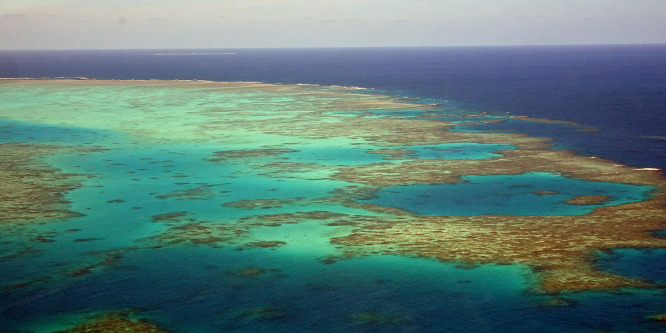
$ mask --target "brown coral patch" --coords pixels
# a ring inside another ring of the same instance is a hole
[[[285,198],[273,199],[256,199],[235,201],[222,204],[222,206],[248,210],[259,209],[265,209],[280,208],[286,205],[300,205],[323,204],[330,204],[339,203],[343,198],[331,196],[331,197],[308,198],[304,197]]]
[[[92,252],[87,254],[98,256],[101,257],[99,260],[76,268],[70,269],[66,274],[71,277],[75,277],[90,274],[97,270],[117,264],[122,258],[122,252],[114,250],[112,251],[108,251]],[[127,250],[132,250],[130,249],[124,249]]]
[[[245,200],[239,201],[229,202],[222,204],[223,206],[250,210],[260,208],[265,209],[282,207],[284,205],[290,204],[301,201],[305,200],[305,198],[288,198],[284,199],[263,199]]]
[[[560,297],[549,297],[539,304],[543,307],[567,307],[574,306],[578,303],[576,301],[571,299]]]
[[[362,325],[385,325],[406,323],[412,321],[413,319],[411,316],[394,314],[368,311],[363,312],[359,312],[351,314],[348,318],[354,323]]]
[[[38,277],[32,278],[28,280],[9,284],[1,287],[4,288],[9,289],[13,289],[26,288],[37,284],[41,284],[47,282],[51,279],[51,277],[45,276],[40,276]]]
[[[84,179],[88,177],[80,174],[66,174],[50,166],[44,161],[44,157],[55,154],[68,153],[80,153],[81,151],[74,148],[55,146],[17,143],[0,144],[0,177],[2,181],[0,185],[0,223],[10,222],[15,223],[38,222],[83,216],[71,210],[68,202],[63,199],[65,193],[81,186]]]
[[[155,324],[151,323],[144,319],[133,319],[130,311],[123,311],[119,312],[112,312],[96,316],[86,322],[69,329],[55,332],[56,333],[88,333],[93,332],[116,333],[136,332],[147,333],[165,333],[167,331],[159,327]]]
[[[277,269],[267,269],[255,267],[248,267],[246,268],[240,269],[229,272],[229,275],[236,277],[245,278],[255,278],[268,275],[275,275],[281,271]]]
[[[259,149],[235,150],[218,151],[214,152],[212,157],[207,159],[208,161],[215,162],[223,161],[231,159],[248,159],[281,155],[287,153],[296,152],[296,150],[279,148],[263,148]]]
[[[245,243],[245,245],[243,246],[250,247],[273,248],[277,248],[285,245],[287,243],[283,241],[253,241],[255,242],[251,242]]]
[[[287,317],[287,313],[277,308],[272,306],[266,307],[255,307],[243,309],[235,316],[236,318],[248,321],[259,321],[268,320],[270,321],[275,320],[282,319]]]
[[[340,222],[340,220],[347,222],[350,216],[346,214],[327,211],[314,211],[310,212],[302,212],[278,214],[259,215],[241,218],[238,222],[251,226],[278,226],[284,224],[294,224],[305,221],[319,221],[322,223],[333,223]]]
[[[603,195],[580,195],[564,202],[568,204],[579,205],[594,205],[603,204],[603,203],[611,198],[611,196]]]
[[[304,212],[277,214],[257,215],[221,222],[200,221],[195,219],[189,218],[179,212],[162,214],[159,221],[171,222],[168,229],[155,236],[143,239],[144,242],[151,243],[153,247],[159,247],[177,245],[206,245],[215,247],[228,246],[237,246],[240,250],[244,247],[255,247],[276,248],[287,244],[282,241],[274,241],[252,240],[250,237],[252,229],[262,227],[274,227],[286,224],[294,224],[307,221],[317,221],[323,224],[334,226],[345,226],[356,225],[368,219],[368,217],[351,215],[326,211],[315,211],[311,212]]]
[[[406,149],[390,149],[387,148],[383,149],[378,149],[368,150],[367,153],[374,154],[382,155],[386,155],[391,159],[403,159],[407,155],[415,153],[415,151]]]
[[[183,220],[183,218],[187,216],[188,213],[183,211],[179,211],[181,212],[172,212],[161,214],[156,215],[152,217],[152,221],[155,222],[177,222]]]
[[[206,245],[216,247],[237,244],[247,237],[247,228],[226,223],[213,223],[202,221],[194,221],[184,224],[178,225],[168,229],[160,234],[145,240],[156,244],[157,247],[173,245]]]
[[[214,198],[215,194],[210,189],[206,188],[191,188],[193,189],[177,190],[164,194],[160,195],[156,195],[156,198],[161,199],[189,200],[204,200]]]
[[[543,190],[541,191],[536,191],[532,192],[535,194],[542,195],[550,195],[559,193],[557,191],[547,190]]]
[[[528,122],[565,125],[577,127],[579,131],[591,132],[598,131],[598,129],[594,127],[584,126],[579,123],[571,121],[567,121],[545,118],[536,118],[525,116],[511,116],[510,118]]]

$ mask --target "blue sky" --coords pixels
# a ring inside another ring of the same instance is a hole
[[[336,0],[45,0],[0,0],[0,49],[87,49],[293,47],[414,46],[487,45],[590,44],[666,43],[666,0]]]

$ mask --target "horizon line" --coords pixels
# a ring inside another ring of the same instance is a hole
[[[171,48],[167,47],[161,48],[56,48],[48,49],[50,48],[4,49],[0,49],[0,52],[15,51],[146,51],[169,50],[286,50],[293,49],[291,50],[320,49],[407,49],[430,48],[489,48],[512,47],[592,47],[615,46],[666,46],[666,42],[661,43],[597,43],[565,44],[499,44],[477,45],[434,45],[412,46],[297,46],[275,47],[214,47],[208,48],[204,47],[178,48]]]

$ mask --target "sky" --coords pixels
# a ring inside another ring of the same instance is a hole
[[[0,49],[122,49],[341,47],[498,45],[624,44],[666,43],[666,0],[161,0],[0,0]]]

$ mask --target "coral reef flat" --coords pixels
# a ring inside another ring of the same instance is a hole
[[[43,157],[56,154],[81,154],[92,150],[56,146],[24,143],[1,143],[0,148],[0,175],[3,179],[0,195],[0,208],[2,212],[0,219],[0,224],[9,223],[43,222],[52,220],[76,217],[81,214],[69,210],[65,198],[65,193],[81,186],[87,175],[79,174],[64,173],[48,164]]]
[[[549,139],[521,134],[454,130],[460,124],[485,123],[503,120],[578,127],[571,122],[498,115],[487,117],[361,88],[233,82],[136,80],[16,80],[0,80],[0,173],[2,177],[0,259],[0,324],[14,330],[75,332],[100,331],[182,332],[319,330],[324,331],[427,331],[433,328],[490,331],[501,328],[478,318],[477,311],[460,304],[511,310],[511,316],[527,308],[544,317],[575,308],[592,307],[583,295],[615,292],[658,293],[661,282],[606,269],[599,262],[599,254],[623,248],[666,248],[666,239],[657,235],[666,220],[666,183],[660,170],[634,167],[554,147]],[[660,308],[638,316],[653,325],[661,324]],[[73,314],[95,312],[103,315],[71,322]],[[148,322],[120,310],[129,308],[148,309],[137,313]]]

